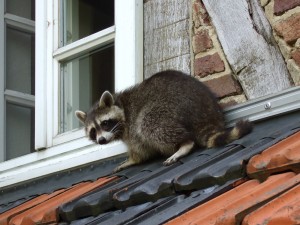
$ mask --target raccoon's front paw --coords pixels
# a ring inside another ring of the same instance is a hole
[[[177,163],[178,158],[177,160],[177,156],[176,158],[173,154],[172,156],[168,158],[168,159],[163,162],[164,167],[165,166],[168,166],[174,164],[176,161]]]
[[[136,162],[129,158],[130,159],[126,160],[113,170],[113,173],[116,173],[122,170],[124,170],[124,169],[136,164],[137,164]]]
[[[111,172],[114,174],[121,171],[122,169],[121,165],[117,167]]]

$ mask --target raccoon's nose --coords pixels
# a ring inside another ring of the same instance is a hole
[[[107,142],[107,141],[104,137],[100,137],[98,140],[98,143],[101,144],[106,144]]]

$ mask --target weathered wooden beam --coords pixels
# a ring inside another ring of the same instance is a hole
[[[151,0],[144,3],[144,76],[147,78],[157,72],[166,69],[175,69],[190,73],[190,58],[189,25],[189,4],[190,0]]]
[[[289,78],[289,73],[283,58],[272,34],[272,30],[265,16],[265,14],[257,0],[221,0],[202,0],[212,20],[227,59],[234,73],[241,84],[247,97],[251,99],[275,93],[285,89],[291,86]]]

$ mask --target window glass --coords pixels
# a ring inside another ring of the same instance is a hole
[[[35,1],[33,0],[6,0],[6,12],[12,14],[29,19],[34,20],[35,20]]]
[[[6,150],[7,148],[6,155],[7,160],[18,157],[23,155],[28,154],[34,150],[33,144],[34,142],[33,138],[34,130],[34,123],[33,125],[34,117],[34,109],[22,107],[8,103],[6,105]]]
[[[97,32],[114,25],[114,1],[112,0],[105,1],[93,0],[61,0],[62,10],[62,16],[63,20],[61,25],[62,29],[61,45],[63,46],[70,43]]]
[[[6,88],[9,89],[29,94],[34,94],[34,34],[27,33],[23,32],[7,27],[6,32],[6,39],[7,43],[6,48]]]
[[[75,116],[75,111],[79,109],[85,111],[87,111],[95,101],[99,98],[103,91],[107,90],[114,91],[114,46],[110,45],[92,52],[86,55],[61,63],[61,75],[60,98],[60,125],[59,132],[62,133],[80,127],[80,124],[78,120]]]

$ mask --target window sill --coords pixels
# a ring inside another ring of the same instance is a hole
[[[103,146],[93,144],[84,138],[72,142],[72,145],[61,145],[49,148],[46,150],[33,153],[4,162],[0,164],[0,171],[1,175],[0,182],[0,188],[9,186],[36,178],[76,167],[111,157],[126,153],[126,145],[120,142],[116,142]]]

